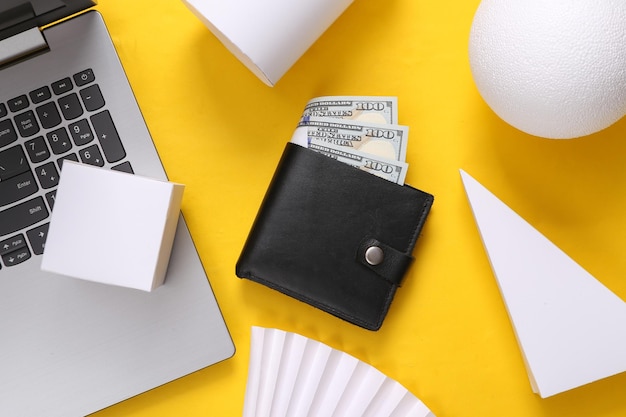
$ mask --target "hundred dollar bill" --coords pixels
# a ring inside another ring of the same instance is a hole
[[[394,124],[398,124],[398,112],[397,97],[377,96],[325,96],[312,99],[306,105],[303,113],[303,117],[327,117],[357,120],[373,123]]]
[[[397,184],[403,185],[407,174],[408,166],[405,162],[398,161],[382,158],[355,150],[344,148],[329,144],[320,144],[310,143],[308,147],[310,149],[347,164],[363,170]]]
[[[405,161],[406,157],[408,138],[408,127],[399,125],[385,125],[348,120],[342,120],[329,118],[309,117],[300,121],[292,137],[292,142],[299,144],[306,147],[311,143],[322,145],[329,144],[372,154],[388,159],[394,159],[400,161]]]

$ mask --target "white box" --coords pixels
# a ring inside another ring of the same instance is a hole
[[[187,6],[235,56],[266,84],[272,87],[285,73],[344,11],[354,0],[182,0]]]
[[[147,291],[151,291],[163,283],[168,265],[180,211],[184,185],[161,181],[116,171],[65,161],[57,191],[41,266],[43,270],[86,280]]]

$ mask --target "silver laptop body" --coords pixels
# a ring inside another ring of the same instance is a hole
[[[166,175],[100,14],[92,10],[47,27],[41,33],[37,27],[89,7],[93,2],[81,0],[2,1],[0,8],[0,136],[0,416],[79,416],[86,415],[230,357],[234,354],[234,346],[183,218],[180,219],[165,284],[151,293],[93,283],[41,272],[40,265],[49,213],[54,205],[54,190],[64,157],[109,168],[131,171],[138,175],[164,179]]]

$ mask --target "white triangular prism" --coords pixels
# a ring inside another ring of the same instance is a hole
[[[470,204],[523,355],[533,390],[544,398],[626,371],[626,304],[545,237],[462,169],[461,175]]]

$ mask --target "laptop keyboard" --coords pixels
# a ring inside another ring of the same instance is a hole
[[[132,166],[125,160],[126,154],[93,71],[87,69],[48,85],[43,86],[0,103],[0,269],[17,265],[43,253],[48,229],[48,219],[54,205],[55,195],[63,162],[69,160],[101,167],[109,166],[113,169],[133,173]]]

